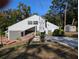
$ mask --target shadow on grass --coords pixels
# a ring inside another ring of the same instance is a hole
[[[17,55],[17,56],[15,56],[13,58],[10,58],[10,59],[42,59],[42,57],[38,56],[39,53],[42,52],[42,49],[44,49],[46,52],[52,52],[52,53],[55,53],[57,56],[64,58],[64,59],[78,59],[78,56],[75,55],[73,54],[68,54],[67,52],[65,52],[59,49],[55,49],[54,47],[51,48],[51,47],[48,46],[47,45],[42,45],[40,44],[40,45],[36,45],[35,43],[34,45],[29,45],[29,46],[26,46],[24,47],[25,51]],[[14,48],[10,48],[6,50],[6,49],[2,51],[0,51],[0,57],[5,56],[5,58],[2,59],[7,59],[7,57],[9,57],[10,53],[16,50]],[[29,50],[33,50],[33,49],[36,49],[30,53],[28,53]],[[62,48],[62,49],[64,49]],[[5,56],[6,55],[6,56]],[[9,59],[9,58],[8,59]]]
[[[37,56],[34,51],[32,54],[24,52],[20,54],[16,57],[13,59],[41,59],[41,57]]]
[[[40,59],[42,58],[36,55],[36,51],[35,51],[31,53],[27,53],[29,49],[31,49],[35,48],[39,50],[38,53],[40,52],[40,48],[37,47],[40,45],[27,45],[29,46],[25,46],[25,51],[20,54],[13,59]]]
[[[53,52],[57,54],[59,56],[64,58],[65,59],[78,59],[78,56],[72,53],[73,54],[70,54],[66,52],[59,49],[52,48],[47,46],[48,45],[45,45],[41,47],[45,49],[44,50],[48,51],[49,52]],[[63,48],[62,47],[62,49],[63,49]]]
[[[15,49],[13,46],[12,48],[2,49],[4,50],[0,51],[0,58],[4,59],[8,59],[6,58],[9,57],[10,53],[11,53],[16,50]],[[2,58],[3,57],[5,58]]]

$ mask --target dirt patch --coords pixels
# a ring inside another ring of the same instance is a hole
[[[70,37],[74,37],[78,38],[78,32],[65,32],[64,35]]]

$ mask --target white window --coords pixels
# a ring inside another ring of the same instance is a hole
[[[28,24],[31,25],[32,25],[32,21],[28,21]]]
[[[37,25],[38,23],[38,21],[34,21],[34,25]]]

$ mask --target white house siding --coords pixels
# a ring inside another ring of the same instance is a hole
[[[35,30],[40,32],[44,32],[45,31],[48,35],[48,31],[49,31],[53,32],[54,30],[59,28],[59,27],[49,22],[48,21],[45,25],[45,19],[37,15],[34,15],[30,17],[19,22],[13,25],[8,27],[8,38],[11,39],[16,39],[21,37],[21,32],[26,31],[24,30],[28,30],[34,27],[37,28]],[[39,24],[34,24],[35,21],[39,22],[37,23]],[[47,24],[47,27],[44,26]],[[29,23],[30,23],[30,24],[29,25]]]
[[[54,32],[54,30],[59,29],[59,27],[49,22],[47,22],[46,34],[48,34],[48,31]]]
[[[9,31],[8,34],[8,39],[19,39],[21,36],[21,31]]]
[[[35,15],[33,16],[32,16],[17,23],[13,25],[8,27],[8,30],[13,31],[19,31],[17,30],[22,31],[23,31],[27,29],[30,29],[32,27],[37,26],[37,31],[41,30],[40,29],[40,25],[46,27],[44,26],[45,24],[45,19],[42,18],[42,17]],[[38,24],[36,25],[35,26],[34,21],[38,21]],[[29,26],[28,21],[32,21],[32,25],[31,23]]]
[[[39,32],[44,32],[46,28],[45,27],[45,19],[40,18],[42,19],[39,21],[39,28],[38,26]]]

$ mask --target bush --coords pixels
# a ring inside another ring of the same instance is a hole
[[[48,30],[48,35],[52,35],[52,31],[50,30]]]
[[[21,40],[21,38],[17,38],[17,40]]]
[[[39,32],[37,32],[36,35],[39,36],[42,34]]]
[[[55,36],[64,36],[64,30],[62,29],[56,29],[53,33],[52,35]]]
[[[40,37],[42,42],[44,42],[45,32],[41,32],[41,33]]]

